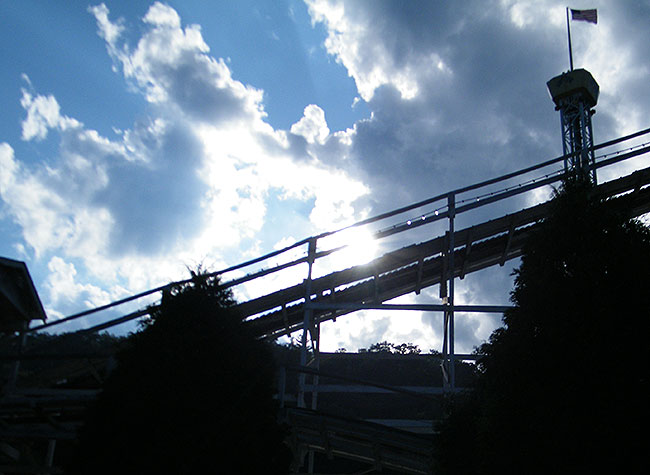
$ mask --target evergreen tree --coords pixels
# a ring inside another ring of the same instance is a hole
[[[221,289],[218,280],[197,276],[192,284],[180,287],[165,295],[159,309],[153,313],[150,323],[132,337],[130,345],[118,355],[118,366],[108,380],[83,432],[72,473],[87,474],[169,473],[180,474],[232,473],[287,473],[291,455],[283,442],[283,432],[276,421],[277,407],[273,400],[274,370],[273,356],[269,347],[256,339],[233,309],[234,302],[230,291]]]
[[[614,212],[610,203],[590,199],[590,187],[571,181],[555,198],[552,213],[527,242],[519,269],[515,271],[515,287],[510,297],[515,307],[504,315],[503,324],[478,351],[484,355],[480,362],[477,386],[472,393],[455,401],[448,418],[442,426],[438,454],[441,472],[482,474],[527,473],[582,473],[588,470],[638,473],[647,468],[644,433],[648,419],[648,335],[650,311],[650,233],[647,227]]]

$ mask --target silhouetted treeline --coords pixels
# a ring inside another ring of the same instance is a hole
[[[18,385],[25,387],[91,388],[100,386],[111,369],[111,356],[126,342],[126,337],[100,333],[67,332],[59,334],[35,333],[28,334],[20,354],[21,358]],[[19,354],[18,336],[3,335],[0,339],[0,361],[2,365],[2,384],[8,377],[15,358]]]
[[[504,323],[478,351],[485,356],[480,360],[478,380],[473,392],[452,401],[447,419],[442,424],[436,447],[437,473],[472,474],[645,473],[648,467],[646,426],[648,419],[648,383],[650,295],[650,232],[646,226],[613,213],[607,203],[589,200],[590,188],[579,183],[570,183],[556,196],[553,212],[526,245],[520,268],[515,271],[515,286],[511,296],[515,308],[504,315]]]
[[[421,350],[418,345],[411,343],[405,343],[397,344],[386,341],[382,341],[371,345],[367,350],[368,352],[375,353],[387,353],[404,355],[409,354],[420,354]]]

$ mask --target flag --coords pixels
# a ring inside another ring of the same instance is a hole
[[[572,20],[584,21],[592,23],[597,24],[597,9],[581,10],[571,9]]]

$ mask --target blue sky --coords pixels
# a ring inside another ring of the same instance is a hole
[[[430,1],[424,2],[311,0],[212,2],[192,1],[0,2],[1,71],[0,164],[0,255],[26,261],[49,317],[53,319],[187,276],[186,268],[202,263],[210,269],[222,268],[306,237],[473,182],[506,173],[560,154],[559,119],[546,90],[545,81],[567,69],[565,6],[555,1]],[[650,4],[646,1],[593,2],[573,8],[599,8],[599,24],[572,23],[575,66],[589,68],[602,88],[594,124],[597,143],[647,127]],[[324,328],[324,349],[363,347],[380,340],[414,341],[426,349],[439,345],[440,328],[423,315],[395,318],[362,314]],[[480,276],[459,286],[460,303],[507,303],[511,267]],[[496,321],[468,315],[458,326],[463,350],[487,338]],[[641,159],[608,172],[610,178],[648,164]],[[243,289],[241,299],[261,289]],[[522,207],[540,196],[521,199]],[[435,290],[421,298],[435,298]]]

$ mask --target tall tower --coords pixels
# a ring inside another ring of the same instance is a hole
[[[596,185],[596,169],[591,167],[595,164],[595,155],[593,149],[593,133],[591,117],[596,111],[592,108],[596,105],[599,93],[599,86],[590,73],[584,69],[577,69],[562,74],[548,81],[547,86],[555,104],[560,113],[561,122],[565,171],[585,180],[589,180],[592,184]]]

